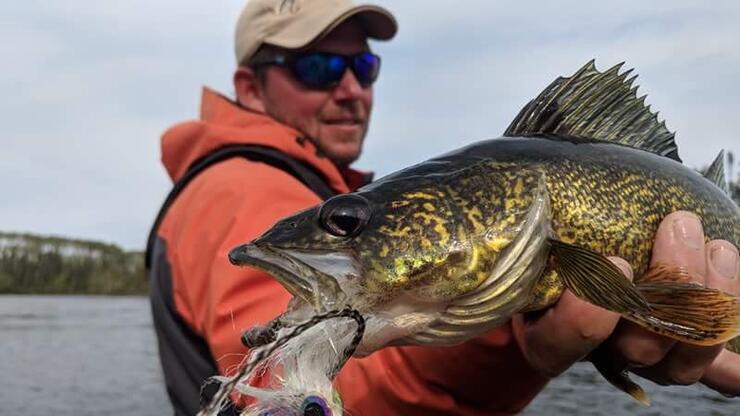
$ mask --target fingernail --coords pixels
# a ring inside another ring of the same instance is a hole
[[[674,234],[678,240],[682,242],[687,246],[693,249],[698,250],[702,247],[704,243],[702,226],[699,218],[694,215],[686,215],[674,220],[673,225]]]
[[[710,258],[713,266],[718,273],[727,278],[733,279],[736,273],[738,252],[736,248],[729,243],[721,243],[716,245],[711,249]]]

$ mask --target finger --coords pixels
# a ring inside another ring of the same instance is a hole
[[[658,364],[645,369],[640,375],[653,380],[662,379],[664,384],[677,385],[690,385],[700,381],[709,367],[717,357],[724,350],[724,344],[712,346],[699,346],[683,343],[676,343],[675,345]]]
[[[672,268],[681,268],[687,271],[692,281],[704,284],[703,276],[706,270],[706,265],[704,243],[704,235],[700,220],[695,214],[685,211],[678,211],[667,216],[661,223],[656,233],[651,260],[651,267],[666,266]],[[632,367],[636,368],[653,366],[663,360],[676,343],[675,340],[653,333],[634,323],[622,321],[617,329],[612,348],[622,354]]]
[[[621,320],[610,342],[610,348],[614,353],[623,357],[627,361],[630,368],[634,368],[651,367],[662,361],[677,342],[670,338],[661,336],[649,331],[638,325],[626,320]]]
[[[642,375],[654,379],[661,378],[666,384],[689,385],[698,382],[707,370],[709,366],[723,349],[724,344],[709,347],[699,346],[683,343],[677,343],[657,365],[644,371]],[[706,257],[705,261],[707,273],[705,284],[709,287],[716,288],[732,294],[735,289],[735,279],[737,260],[737,251],[733,245],[723,240],[714,240],[706,245],[705,251]]]
[[[740,258],[737,247],[725,240],[714,240],[707,243],[706,250],[707,286],[721,290],[734,295],[740,295]],[[722,349],[717,357],[706,370],[701,380],[704,384],[717,391],[734,396],[740,396],[740,355]]]
[[[576,362],[583,359],[612,333],[619,319],[619,314],[600,308],[582,300],[566,290],[556,304],[537,319],[526,321],[522,315],[516,315],[513,322],[514,332],[524,353],[531,365],[550,377],[557,376]],[[628,262],[618,258],[611,259],[628,278],[632,279],[632,272]]]
[[[688,272],[692,281],[703,284],[706,271],[704,233],[699,217],[689,211],[677,211],[665,217],[659,226],[654,241],[650,266],[655,267],[661,265],[682,268]]]
[[[733,353],[728,350],[722,350],[718,356],[706,371],[701,382],[714,390],[729,396],[740,396],[740,355]]]
[[[737,248],[729,242],[724,240],[712,240],[706,246],[706,266],[707,272],[706,285],[736,296],[740,295],[740,258]]]

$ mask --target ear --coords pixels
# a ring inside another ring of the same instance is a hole
[[[234,86],[238,103],[245,108],[255,111],[264,113],[265,109],[262,97],[262,84],[257,74],[253,69],[243,66],[239,66],[236,70],[233,77]]]

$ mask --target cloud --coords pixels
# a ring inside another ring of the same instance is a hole
[[[4,203],[0,205],[0,229],[60,234],[116,242],[130,248],[141,248],[154,215],[170,186],[158,158],[159,135],[173,123],[197,116],[200,86],[206,84],[228,94],[233,67],[232,34],[242,1],[208,2],[201,0],[126,1],[117,3],[62,0],[51,2],[31,0],[0,5],[0,55],[3,59],[0,88],[5,98],[0,104],[4,128],[0,168],[0,186],[4,192]],[[593,56],[601,70],[624,60],[640,74],[641,91],[677,133],[682,156],[691,167],[709,163],[722,146],[740,152],[735,122],[738,112],[740,53],[735,44],[740,35],[740,4],[734,1],[676,1],[669,3],[626,1],[620,3],[568,1],[555,2],[468,0],[464,2],[389,0],[379,2],[395,12],[401,28],[394,42],[373,44],[383,56],[383,72],[377,86],[375,111],[365,153],[358,165],[384,174],[477,140],[498,136],[523,105],[557,76],[570,74]]]
[[[385,68],[379,89],[377,110],[366,156],[361,162],[373,166],[393,164],[393,169],[403,166],[420,153],[427,157],[468,141],[498,135],[523,105],[558,75],[569,75],[590,58],[596,58],[600,70],[624,60],[639,73],[640,90],[677,132],[681,153],[690,165],[706,164],[721,147],[737,146],[730,115],[737,110],[738,86],[732,75],[740,65],[740,54],[733,45],[738,29],[734,23],[740,13],[737,5],[726,2],[710,9],[700,2],[674,2],[669,10],[659,5],[640,5],[635,2],[620,3],[619,10],[601,2],[539,2],[537,8],[502,2],[464,2],[467,7],[450,10],[431,7],[415,10],[400,8],[399,21],[412,21],[413,27],[405,32],[403,24],[396,42],[383,46]],[[421,34],[413,30],[422,25]],[[380,135],[379,144],[371,140]]]

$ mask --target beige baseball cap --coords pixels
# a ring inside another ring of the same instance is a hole
[[[379,6],[363,4],[355,4],[350,0],[250,0],[246,5],[237,22],[235,36],[235,51],[237,62],[241,63],[250,57],[265,43],[289,49],[298,49],[307,46],[352,16],[358,16],[364,25],[370,38],[385,40],[391,39],[397,31],[397,23],[393,15],[387,10]]]

